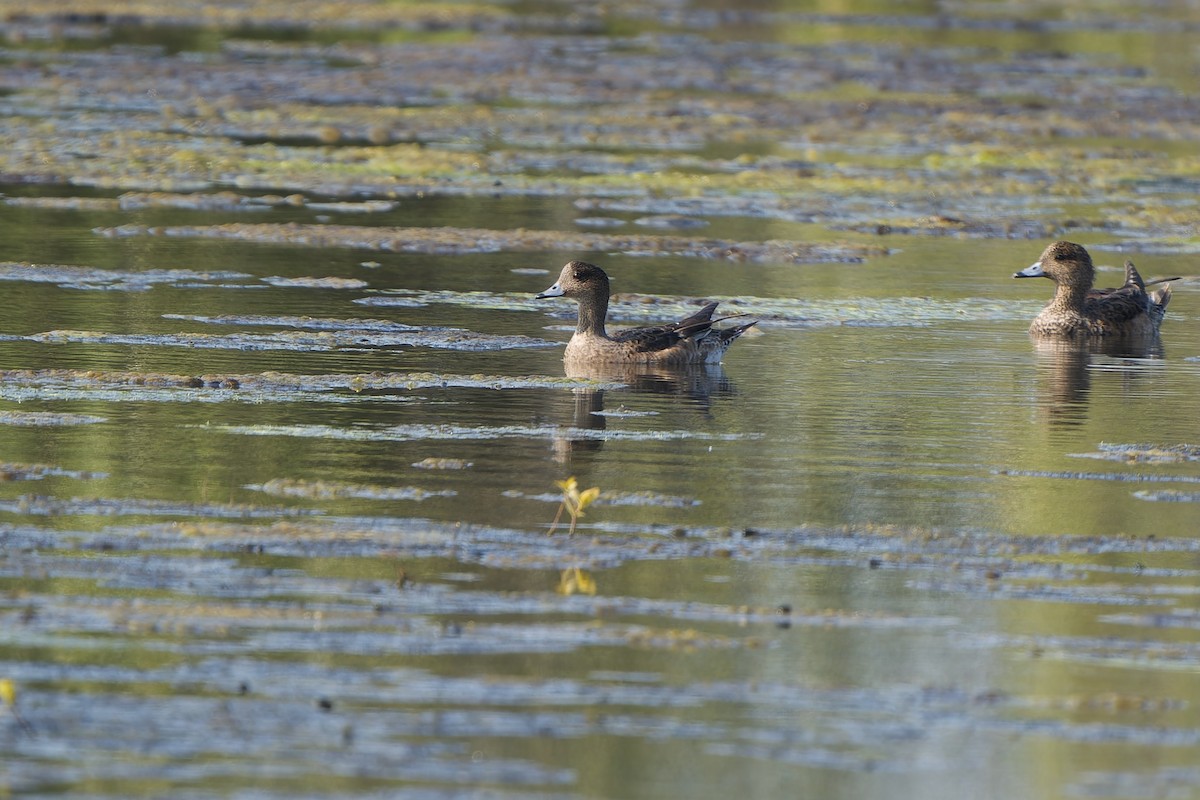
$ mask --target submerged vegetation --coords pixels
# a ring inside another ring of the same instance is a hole
[[[814,40],[807,31],[832,21],[823,14],[747,9],[733,15],[747,39],[721,36],[718,20],[705,13],[606,1],[568,15],[479,4],[342,2],[333,14],[318,3],[221,3],[204,6],[132,4],[113,16],[80,3],[34,2],[0,22],[11,54],[0,139],[0,170],[10,182],[55,183],[124,193],[119,208],[292,209],[389,215],[422,196],[567,196],[591,208],[654,214],[760,217],[864,233],[1047,238],[1069,231],[1119,231],[1148,247],[1195,247],[1194,197],[1200,182],[1200,158],[1182,143],[1200,139],[1198,99],[1111,55],[1154,63],[1154,31],[1172,29],[1170,18],[1148,10],[1140,28],[1081,31],[1029,10],[1019,29],[981,8],[961,6],[932,18],[910,13],[883,18],[848,14],[836,19],[846,39]],[[178,46],[106,47],[113,38],[153,38],[156,30]],[[661,15],[648,32],[614,35],[613,19],[630,19],[633,28]],[[72,47],[19,47],[54,36],[72,40]],[[1030,35],[1058,42],[1058,49],[1025,45]],[[305,241],[301,231],[280,228],[275,238]],[[581,45],[571,34],[604,32]],[[857,247],[833,240],[808,246]]]

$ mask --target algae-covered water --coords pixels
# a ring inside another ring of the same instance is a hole
[[[880,3],[127,3],[119,15],[82,2],[0,4],[0,684],[0,794],[16,797],[1045,798],[1200,797],[1200,237],[1197,13],[1187,5]],[[677,319],[708,299],[761,321],[712,369],[563,371],[574,305],[534,298],[572,257],[599,262],[614,280],[613,326]],[[1085,243],[1109,287],[1130,257],[1147,279],[1179,275],[1160,341],[1136,348],[1036,345],[1025,333],[1052,284],[1010,278],[1058,238]],[[601,492],[570,529],[559,483]]]

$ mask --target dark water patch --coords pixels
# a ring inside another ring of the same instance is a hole
[[[349,498],[379,500],[410,500],[419,501],[434,497],[455,497],[457,492],[450,490],[431,490],[414,487],[403,487],[357,484],[334,481],[311,481],[276,478],[261,484],[248,484],[242,488],[282,497],[319,500]]]

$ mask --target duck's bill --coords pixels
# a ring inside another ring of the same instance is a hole
[[[539,299],[563,296],[564,292],[561,288],[559,283],[556,283],[542,292],[536,295],[535,299]]]
[[[1013,278],[1045,277],[1041,262],[1039,261],[1020,271],[1014,273]]]

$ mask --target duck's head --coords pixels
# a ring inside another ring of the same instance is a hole
[[[1042,277],[1048,278],[1059,284],[1091,286],[1094,278],[1094,269],[1092,261],[1086,249],[1080,245],[1064,241],[1053,242],[1046,248],[1037,262],[1022,270],[1014,273],[1013,278]]]
[[[609,278],[602,269],[590,263],[579,261],[571,261],[564,266],[557,281],[550,287],[537,295],[537,299],[562,296],[577,299],[584,296],[598,295],[607,299],[609,292]]]

